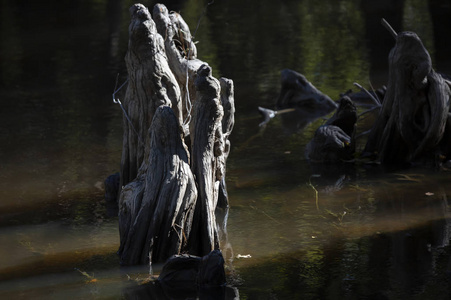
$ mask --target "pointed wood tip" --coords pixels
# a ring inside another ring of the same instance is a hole
[[[381,20],[381,24],[387,29],[394,38],[396,40],[398,35],[397,33],[387,21],[383,18]]]

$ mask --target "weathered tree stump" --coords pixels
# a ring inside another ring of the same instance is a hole
[[[449,84],[437,73],[432,68],[432,63],[428,52],[423,45],[419,37],[414,32],[402,32],[398,34],[394,33],[396,44],[389,54],[389,80],[387,90],[381,110],[368,138],[365,150],[366,154],[374,154],[382,163],[399,164],[432,162],[436,163],[443,158],[450,155],[442,152],[439,144],[447,144],[450,137],[444,134],[449,119],[450,99],[451,94]]]
[[[142,264],[150,262],[163,262],[172,255],[184,253],[200,256],[206,255],[219,247],[218,231],[215,216],[221,185],[225,186],[224,181],[225,163],[230,147],[229,136],[233,127],[234,113],[233,82],[227,78],[218,80],[211,76],[211,68],[203,62],[197,70],[191,69],[201,61],[190,62],[195,56],[195,51],[181,58],[179,51],[175,46],[174,30],[185,35],[179,42],[187,43],[184,47],[195,46],[188,40],[189,30],[180,15],[167,13],[167,8],[160,4],[155,6],[154,13],[159,20],[159,26],[164,25],[164,34],[174,34],[171,38],[163,38],[147,9],[142,4],[136,4],[130,8],[132,19],[129,29],[130,41],[126,58],[129,82],[123,105],[128,114],[124,116],[124,139],[121,167],[121,189],[119,201],[120,259],[122,265]],[[183,93],[195,95],[193,99],[193,109],[185,107],[182,113],[181,97]],[[183,141],[189,133],[191,142],[191,154]],[[175,73],[181,70],[190,75],[183,80]],[[196,91],[191,92],[190,87],[195,87]],[[179,81],[186,85],[181,88]],[[186,128],[189,123],[190,132]]]

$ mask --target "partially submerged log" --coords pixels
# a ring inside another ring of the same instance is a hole
[[[126,58],[129,82],[124,103],[128,115],[124,115],[124,140],[121,167],[121,189],[119,201],[120,261],[123,265],[143,264],[150,262],[162,262],[174,254],[187,253],[203,256],[219,248],[218,231],[215,216],[221,186],[224,181],[225,163],[230,147],[229,137],[234,123],[233,82],[224,78],[219,81],[211,76],[211,69],[205,62],[188,76],[184,92],[191,95],[190,87],[196,87],[191,118],[191,108],[187,108],[182,112],[180,79],[175,70],[196,66],[188,61],[195,56],[195,51],[185,57],[172,53],[174,44],[171,44],[158,33],[154,22],[146,7],[137,3],[130,8],[131,16],[129,49]],[[154,13],[160,20],[159,26],[166,26],[165,34],[177,28],[183,34],[190,33],[180,15],[168,15],[165,6],[155,5]],[[189,133],[191,141],[191,154],[183,141]],[[160,22],[166,16],[171,22]],[[190,48],[192,41],[188,41],[184,40]],[[190,131],[186,128],[189,123]]]
[[[451,94],[449,84],[441,76],[432,69],[432,63],[428,52],[423,45],[419,37],[414,32],[402,32],[398,34],[392,32],[396,40],[396,45],[391,51],[389,57],[389,80],[387,90],[381,110],[368,138],[365,150],[366,155],[375,155],[383,163],[398,164],[431,162],[436,163],[451,154],[442,152],[439,144],[447,144],[450,137],[444,135],[445,129],[449,123],[450,98]]]
[[[276,104],[276,109],[294,108],[319,116],[325,115],[331,112],[337,108],[337,104],[331,99],[320,91],[306,79],[304,75],[289,69],[286,69],[281,72],[281,89],[279,97]]]
[[[338,105],[328,96],[319,91],[313,84],[308,81],[304,75],[289,69],[284,69],[281,73],[281,90],[275,106],[275,110],[259,107],[258,108],[264,119],[258,126],[264,126],[273,118],[277,115],[282,115],[282,120],[285,128],[292,133],[302,130],[309,123],[318,118],[328,114],[336,109]]]

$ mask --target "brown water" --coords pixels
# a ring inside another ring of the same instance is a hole
[[[375,87],[385,83],[387,76],[387,55],[394,42],[379,22],[383,16],[399,31],[403,29],[416,31],[430,50],[436,70],[451,74],[451,47],[447,33],[451,20],[451,5],[446,1],[425,1],[419,0],[387,1],[223,1],[215,0],[202,19],[196,36],[200,58],[209,62],[217,76],[232,78],[235,84],[236,123],[232,138],[232,152],[228,162],[227,179],[230,202],[227,242],[222,245],[231,284],[239,289],[240,299],[338,299],[342,298],[367,299],[446,298],[450,290],[451,259],[449,209],[450,173],[419,169],[389,171],[367,166],[324,168],[309,165],[304,158],[304,148],[323,119],[302,126],[300,120],[288,121],[288,116],[279,115],[264,128],[257,127],[261,120],[256,107],[273,107],[279,92],[280,70],[290,68],[302,73],[320,89],[335,99],[356,81],[367,87],[370,79]],[[133,290],[137,280],[148,278],[148,268],[120,268],[115,254],[119,243],[117,218],[108,216],[103,196],[103,179],[119,170],[122,135],[122,113],[111,99],[117,72],[122,81],[126,76],[123,60],[127,45],[128,9],[132,1],[99,1],[48,1],[44,2],[4,1],[0,3],[0,129],[0,298],[10,299],[23,298],[37,299],[84,298],[118,299]],[[164,1],[170,10],[180,11],[193,30],[208,1],[185,1]],[[371,119],[359,122],[359,131],[367,130]]]

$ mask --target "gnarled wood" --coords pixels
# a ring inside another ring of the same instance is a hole
[[[451,93],[448,85],[439,74],[433,71],[431,59],[427,51],[418,36],[412,32],[402,32],[396,35],[396,44],[389,56],[389,80],[387,90],[380,113],[372,129],[365,149],[366,153],[377,153],[381,162],[386,163],[408,163],[423,160],[435,160],[435,156],[439,156],[438,147],[444,136],[445,127],[448,120],[448,114],[450,107],[449,101]]]
[[[193,232],[197,232],[190,241],[190,248],[192,252],[204,255],[219,247],[218,233],[216,224],[215,211],[217,204],[218,196],[219,182],[223,176],[225,167],[224,150],[224,141],[221,121],[224,113],[220,100],[220,82],[211,75],[211,68],[207,65],[202,65],[197,72],[197,77],[195,83],[197,94],[193,109],[193,118],[190,125],[191,147],[191,162],[192,170],[199,184],[199,196],[193,223]],[[209,237],[206,239],[200,239],[197,237]]]
[[[120,213],[119,217],[121,241],[121,246],[119,252],[122,264],[146,263],[149,259],[153,261],[163,261],[172,255],[180,252],[190,235],[192,219],[197,195],[196,184],[188,163],[188,154],[179,133],[178,124],[175,115],[169,106],[160,106],[155,113],[149,134],[150,138],[150,151],[148,159],[141,169],[137,179],[128,184],[122,192],[120,200]]]
[[[125,58],[129,79],[128,86],[123,104],[132,125],[124,115],[123,126],[124,130],[121,166],[121,181],[120,186],[124,186],[136,177],[139,169],[148,152],[149,138],[147,132],[150,126],[156,108],[161,105],[167,105],[172,106],[176,115],[180,122],[182,120],[180,88],[168,64],[168,59],[165,53],[163,38],[157,32],[156,27],[147,9],[142,4],[137,4],[130,7],[131,21],[129,28],[129,48]]]
[[[222,106],[224,111],[224,115],[222,119],[222,127],[224,143],[224,165],[230,152],[231,144],[229,138],[234,126],[235,121],[234,118],[235,109],[234,98],[234,88],[233,81],[229,79],[221,77],[219,80],[221,87],[221,93],[220,98]],[[218,207],[222,208],[226,208],[229,204],[227,191],[225,179],[225,168],[223,169],[224,173],[220,181],[219,189],[218,194]]]
[[[196,97],[196,90],[194,84],[196,73],[199,68],[204,62],[196,58],[197,54],[197,49],[192,38],[191,33],[188,26],[179,13],[173,12],[169,13],[167,8],[162,4],[156,4],[153,10],[153,16],[159,33],[164,38],[166,51],[170,67],[178,82],[181,89],[183,104],[183,113],[186,120],[188,116],[190,104]]]
[[[218,232],[215,215],[219,194],[219,188],[224,181],[225,163],[230,147],[228,139],[234,124],[233,83],[230,79],[221,79],[223,90],[219,81],[211,76],[211,68],[204,64],[190,75],[196,89],[190,129],[191,141],[191,155],[183,141],[188,132],[181,124],[190,122],[188,115],[182,116],[180,105],[182,87],[177,82],[174,70],[186,69],[186,63],[191,69],[195,64],[190,63],[195,58],[195,51],[183,58],[175,44],[175,37],[170,38],[171,44],[159,34],[147,9],[139,3],[131,7],[130,42],[126,60],[130,78],[124,105],[133,125],[124,117],[124,140],[121,173],[123,187],[119,198],[120,264],[130,265],[164,261],[170,256],[184,252],[200,256],[205,255],[218,248]],[[193,42],[188,40],[189,30],[179,15],[168,15],[165,6],[155,5],[154,13],[168,31],[175,30],[186,35],[183,39],[178,35],[179,42],[189,46]],[[221,101],[226,108],[226,119],[224,113]],[[160,20],[167,17],[169,24]]]

